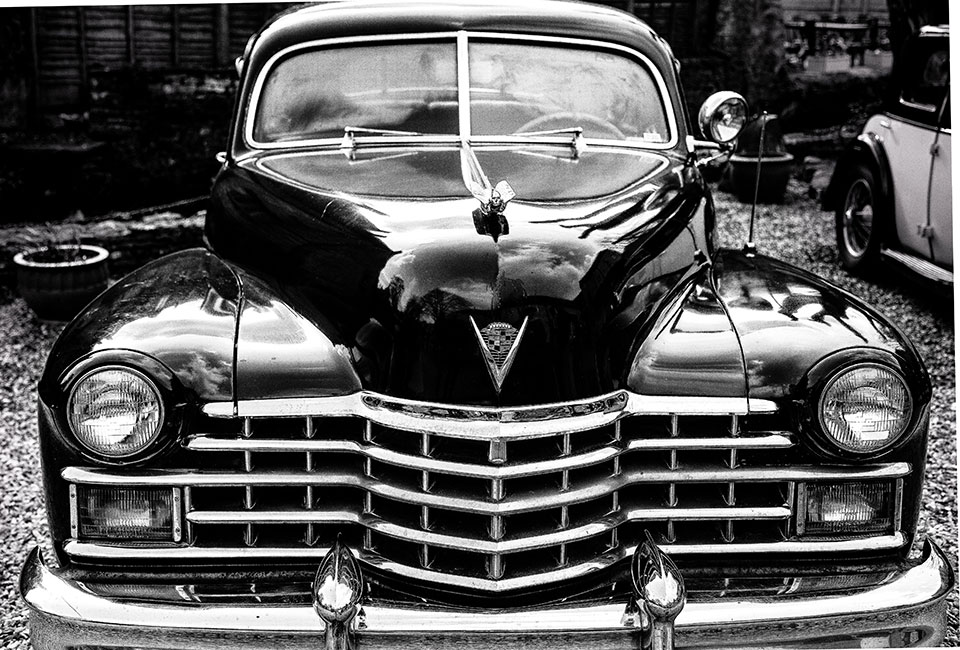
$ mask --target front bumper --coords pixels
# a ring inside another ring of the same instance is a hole
[[[954,589],[954,574],[942,550],[927,541],[920,561],[903,567],[876,584],[849,588],[849,575],[833,575],[819,580],[834,580],[836,588],[818,591],[816,595],[793,593],[688,601],[676,622],[677,647],[746,648],[936,647],[945,634],[947,595]],[[32,643],[38,649],[99,647],[176,648],[315,648],[323,638],[324,624],[311,607],[256,603],[223,605],[150,599],[148,588],[135,598],[112,598],[99,595],[86,583],[71,579],[44,564],[39,548],[29,555],[21,577],[20,592],[30,609]],[[543,647],[634,647],[636,632],[623,624],[626,601],[612,601],[533,609],[478,610],[445,608],[425,604],[366,602],[358,619],[360,647],[451,647],[466,644],[498,648],[527,647],[534,642]]]

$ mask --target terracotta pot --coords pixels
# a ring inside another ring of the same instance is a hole
[[[729,167],[730,181],[733,191],[741,202],[752,203],[756,190],[758,203],[779,203],[783,201],[786,187],[794,166],[794,156],[785,150],[779,118],[774,114],[763,114],[748,124],[739,136],[736,151],[729,159]],[[757,176],[756,167],[761,148],[763,152],[759,188],[756,183]]]
[[[783,201],[787,184],[794,167],[794,155],[787,153],[764,155],[761,166],[759,191],[757,197],[759,203],[779,203]],[[746,203],[752,203],[755,189],[757,176],[756,172],[757,156],[731,155],[729,160],[731,181],[733,190],[739,201]]]
[[[18,253],[13,259],[16,266],[19,293],[42,320],[65,321],[72,319],[81,309],[108,286],[109,278],[107,262],[109,254],[106,249],[95,245],[79,244],[37,248]],[[68,250],[75,259],[68,261],[40,261],[53,249]]]

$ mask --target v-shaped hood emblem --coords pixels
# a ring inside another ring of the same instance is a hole
[[[471,315],[470,320],[478,340],[488,373],[498,394],[512,366],[528,321],[526,316],[519,330],[505,322],[493,322],[481,329],[477,325]]]

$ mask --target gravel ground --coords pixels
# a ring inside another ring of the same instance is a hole
[[[851,277],[837,267],[831,216],[818,211],[815,204],[803,196],[806,188],[792,182],[785,206],[763,206],[758,210],[757,243],[760,252],[783,259],[822,276],[866,300],[895,321],[917,345],[930,370],[934,385],[929,461],[921,526],[957,563],[956,438],[953,306],[950,297],[930,295],[892,274],[866,280]],[[22,562],[28,550],[45,539],[47,529],[40,488],[40,465],[35,437],[36,427],[32,392],[48,350],[56,336],[57,328],[39,323],[21,301],[0,292],[0,447],[0,471],[5,480],[0,495],[0,530],[6,539],[1,551],[3,571],[0,583],[0,650],[27,649],[26,617],[17,595],[17,579]],[[744,240],[750,208],[721,193],[716,193],[721,245],[740,246]],[[950,629],[945,645],[958,646],[957,594],[951,598]]]
[[[48,530],[42,498],[39,452],[36,440],[37,430],[33,392],[48,351],[60,329],[39,323],[21,299],[12,300],[7,295],[0,298],[0,416],[0,474],[3,478],[3,486],[0,490],[0,532],[5,542],[2,547],[2,575],[0,579],[0,650],[27,649],[27,619],[17,593],[18,575],[28,550],[45,540]]]

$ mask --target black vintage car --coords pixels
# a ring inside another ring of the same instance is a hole
[[[726,91],[708,99],[698,117],[706,141],[696,140],[679,86],[677,64],[665,42],[632,16],[592,5],[538,0],[525,3],[330,3],[282,13],[251,39],[238,66],[242,77],[226,159],[214,185],[206,226],[207,246],[152,262],[113,286],[69,324],[53,349],[39,386],[40,435],[54,557],[29,556],[21,582],[37,647],[293,647],[496,645],[870,647],[937,645],[954,576],[940,549],[916,537],[931,393],[927,374],[913,346],[876,311],[819,278],[755,252],[716,249],[712,200],[698,170],[698,157],[735,138],[747,114],[742,98]]]

